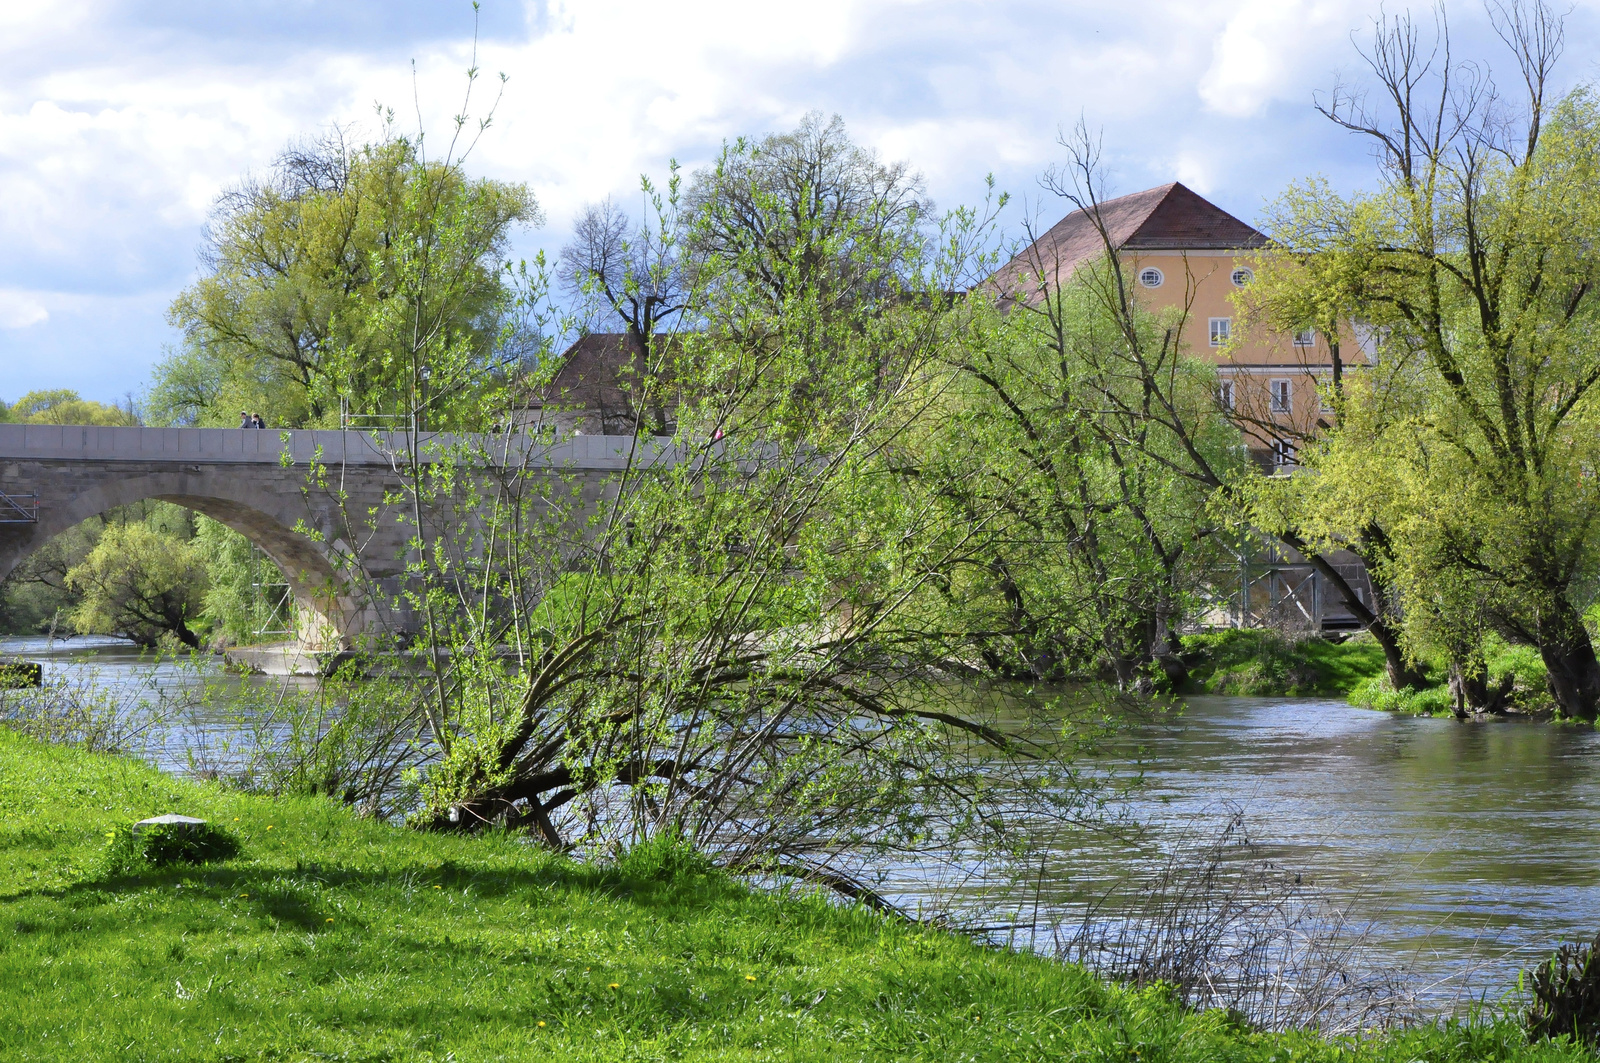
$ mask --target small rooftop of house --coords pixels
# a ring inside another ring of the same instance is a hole
[[[1103,255],[1107,239],[1116,251],[1248,250],[1266,245],[1267,237],[1176,181],[1158,187],[1102,202],[1096,206],[1100,227],[1088,211],[1078,209],[1063,218],[995,273],[992,280],[1014,298],[1023,290],[1036,288],[1042,275],[1064,283],[1080,264]]]

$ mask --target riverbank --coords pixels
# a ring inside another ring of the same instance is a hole
[[[259,798],[166,776],[135,761],[40,745],[0,728],[0,1044],[0,1059],[658,1059],[892,1059],[1385,1060],[1592,1059],[1567,1045],[1528,1046],[1508,1021],[1413,1031],[1341,1048],[1305,1035],[1254,1035],[1216,1014],[1186,1014],[1160,991],[1109,987],[1082,969],[995,949],[813,898],[784,898],[753,892],[670,849],[646,848],[607,868],[576,863],[501,837],[461,838],[424,835],[363,821],[325,800]],[[225,863],[116,877],[102,870],[108,831],[150,814],[173,811],[201,816],[235,833],[244,851]]]
[[[1189,684],[1184,693],[1242,696],[1290,696],[1347,695],[1365,681],[1384,672],[1384,659],[1381,647],[1368,636],[1357,636],[1338,641],[1313,636],[1291,639],[1268,629],[1228,629],[1183,637],[1183,658],[1189,669]]]

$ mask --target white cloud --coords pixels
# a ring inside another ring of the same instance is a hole
[[[1271,101],[1296,98],[1308,99],[1311,84],[1319,84],[1328,77],[1329,60],[1349,47],[1345,37],[1369,20],[1373,7],[1362,0],[1241,0],[1214,42],[1212,62],[1200,81],[1199,94],[1209,108],[1220,114],[1241,118],[1257,114]]]
[[[723,139],[790,127],[809,109],[842,113],[856,137],[923,171],[935,200],[949,207],[981,197],[983,175],[995,172],[1002,188],[1036,198],[1035,177],[1061,154],[1055,134],[1082,116],[1103,129],[1116,191],[1131,191],[1178,177],[1242,212],[1317,161],[1284,153],[1271,131],[1242,120],[1272,101],[1294,98],[1348,57],[1347,32],[1377,0],[809,0],[681,0],[669,6],[635,0],[485,0],[478,114],[494,94],[499,70],[511,76],[494,122],[470,161],[476,172],[530,183],[552,223],[526,243],[554,250],[581,203],[611,195],[635,204],[639,173],[663,174],[670,156],[691,167],[711,160]],[[161,310],[193,274],[205,213],[217,193],[246,172],[263,170],[286,141],[336,122],[371,124],[374,101],[392,105],[404,130],[414,129],[413,92],[436,151],[458,105],[470,54],[471,10],[428,0],[342,0],[339,5],[64,0],[48,5],[0,4],[0,245],[0,290],[24,292],[51,315],[0,340],[0,365],[26,351],[59,351],[45,371],[67,374],[64,363],[100,367],[112,397],[139,384],[170,334]],[[124,337],[117,358],[87,347],[98,304]]]
[[[46,322],[49,318],[49,312],[41,302],[30,293],[8,290],[0,290],[0,328],[9,329],[23,329]]]

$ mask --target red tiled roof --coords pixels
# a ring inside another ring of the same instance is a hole
[[[1013,298],[1038,285],[1040,272],[1059,283],[1066,281],[1080,264],[1104,254],[1106,237],[1116,250],[1196,250],[1257,248],[1267,243],[1264,235],[1179,183],[1175,182],[1099,203],[1096,211],[1105,231],[1104,238],[1088,211],[1073,211],[997,271],[990,280]]]

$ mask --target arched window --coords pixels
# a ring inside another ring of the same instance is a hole
[[[1232,282],[1239,287],[1245,287],[1253,281],[1253,272],[1247,268],[1241,267],[1235,269],[1231,275]]]
[[[1148,288],[1158,288],[1164,283],[1164,277],[1163,272],[1154,267],[1146,267],[1139,272],[1139,280],[1142,285]]]

